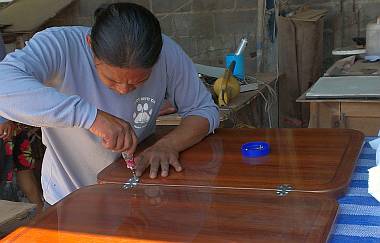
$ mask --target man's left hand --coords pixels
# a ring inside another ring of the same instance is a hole
[[[146,169],[150,166],[150,172],[149,176],[153,179],[157,177],[159,169],[161,167],[161,176],[164,177],[168,176],[169,172],[169,165],[173,166],[176,171],[179,172],[183,170],[179,162],[179,152],[174,149],[170,146],[160,141],[159,142],[148,148],[144,151],[135,159],[136,163],[136,175],[141,176]]]
[[[0,139],[4,139],[2,140],[7,141],[13,138],[14,132],[16,128],[16,124],[12,121],[9,120],[2,124],[0,124]]]

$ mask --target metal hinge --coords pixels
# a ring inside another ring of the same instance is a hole
[[[279,196],[286,196],[289,192],[293,191],[293,189],[291,185],[285,184],[281,184],[283,185],[279,185],[276,190],[276,194]]]
[[[122,187],[124,189],[130,189],[136,187],[138,185],[140,178],[136,176],[134,176],[130,178]]]

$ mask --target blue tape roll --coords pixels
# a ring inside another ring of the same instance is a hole
[[[268,155],[270,151],[270,147],[269,143],[259,141],[261,142],[251,142],[243,144],[241,148],[241,152],[244,157],[260,157]]]

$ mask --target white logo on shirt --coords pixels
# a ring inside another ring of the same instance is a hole
[[[156,103],[154,99],[149,97],[141,97],[137,99],[136,100],[136,112],[133,113],[133,118],[134,122],[133,126],[136,128],[143,128],[147,126],[151,118],[154,104]]]

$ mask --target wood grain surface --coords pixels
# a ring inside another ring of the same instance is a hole
[[[317,194],[292,192],[284,197],[277,196],[271,191],[183,187],[157,186],[141,186],[128,190],[121,189],[121,184],[102,184],[83,188],[71,194],[55,205],[51,207],[31,224],[18,229],[3,239],[3,242],[42,243],[60,242],[64,243],[75,242],[213,242],[324,242],[328,239],[330,230],[334,222],[338,206],[334,199]]]
[[[209,136],[200,143],[181,153],[180,160],[184,168],[183,172],[177,173],[171,170],[168,178],[149,179],[147,172],[141,177],[141,183],[145,185],[153,184],[162,185],[231,188],[269,189],[274,190],[280,185],[285,184],[291,185],[296,191],[321,193],[334,197],[342,196],[347,188],[364,140],[364,135],[358,131],[347,129],[217,129],[215,134]],[[121,159],[113,163],[98,174],[98,183],[125,183],[132,175]],[[272,149],[268,156],[252,159],[243,157],[240,151],[242,144],[251,141],[268,141]]]

